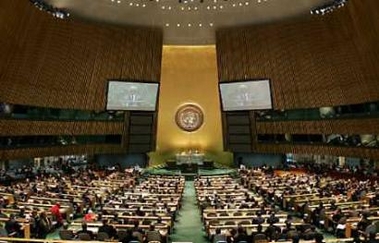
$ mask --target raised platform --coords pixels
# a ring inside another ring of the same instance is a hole
[[[198,163],[179,163],[176,161],[168,161],[167,160],[166,165],[164,168],[168,170],[179,170],[183,173],[198,173],[196,172],[200,169],[207,170],[211,170],[215,169],[214,162],[212,161],[205,161],[200,164]]]
[[[228,174],[232,176],[236,176],[238,173],[236,169],[221,168],[215,167],[212,169],[205,169],[199,168],[195,171],[191,172],[182,172],[181,170],[167,169],[167,166],[161,166],[158,168],[148,168],[144,170],[144,173],[150,174],[161,175],[180,175],[185,176],[186,180],[193,180],[195,176],[199,176],[204,175],[204,176],[221,175],[226,175]]]

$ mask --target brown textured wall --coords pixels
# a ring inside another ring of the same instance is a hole
[[[92,110],[105,110],[107,79],[160,81],[160,77],[163,35],[161,30],[139,27],[118,27],[77,21],[70,19],[65,20],[57,19],[46,13],[38,10],[28,0],[14,0],[10,1],[0,1],[0,102],[46,107]],[[105,145],[84,145],[57,147],[31,148],[8,150],[0,150],[0,159],[6,159],[52,155],[86,153],[117,153],[124,152],[127,146],[129,123],[113,122],[80,121],[75,122],[55,121],[20,121],[0,120],[0,135],[47,135],[114,134],[123,134],[123,146]]]
[[[216,32],[219,78],[220,82],[238,80],[266,78],[271,78],[274,109],[289,109],[345,105],[375,101],[379,101],[379,0],[350,0],[346,7],[324,16],[306,16],[295,19],[262,25],[223,29]],[[282,133],[305,134],[329,134],[333,133],[352,134],[378,134],[379,123],[377,118],[363,118],[359,119],[346,119],[315,121],[252,122],[251,126],[252,144],[252,150],[263,153],[327,154],[379,159],[379,150],[370,148],[346,148],[342,147],[282,144],[256,144],[255,132],[269,134]]]
[[[216,35],[219,73],[220,82],[256,78],[270,78],[272,83],[273,104],[275,109],[283,109],[317,107],[346,104],[351,104],[379,100],[378,83],[378,62],[379,18],[378,14],[379,4],[377,0],[351,0],[346,7],[324,16],[307,16],[296,19],[271,24],[219,30]]]
[[[103,110],[105,106],[105,99],[107,79],[123,79],[159,81],[160,77],[162,46],[162,31],[153,29],[136,27],[128,27],[124,28],[66,20],[56,19],[46,13],[38,10],[26,0],[0,1],[0,78],[2,86],[0,90],[0,100],[15,104],[96,110]]]
[[[0,150],[0,160],[7,160],[25,158],[41,157],[50,156],[68,155],[77,154],[115,154],[125,152],[125,149],[118,145],[97,144],[95,145],[73,145],[50,147],[23,148],[4,150]]]
[[[0,132],[1,136],[11,136],[34,135],[77,135],[116,134],[123,134],[124,128],[124,122],[106,122],[94,121],[90,122],[76,121],[36,121],[14,120],[0,120]]]
[[[331,134],[335,133],[340,134],[379,134],[379,119],[371,118],[373,119],[342,119],[330,120],[308,121],[286,121],[264,122],[256,122],[256,130],[258,134],[282,134],[286,133],[295,134]]]

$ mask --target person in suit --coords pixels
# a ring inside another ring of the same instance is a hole
[[[81,233],[85,233],[89,234],[89,235],[92,241],[94,238],[94,233],[91,231],[87,229],[87,224],[88,223],[84,222],[82,224],[82,229],[75,234],[80,235]]]
[[[146,231],[145,236],[145,241],[146,243],[152,241],[157,241],[162,242],[162,237],[159,231],[154,228],[156,227],[152,224],[151,224],[148,231]]]
[[[15,237],[23,237],[23,228],[20,223],[19,224],[16,220],[15,215],[11,214],[8,220],[5,224],[5,229],[7,232],[8,236]]]
[[[258,210],[257,215],[257,216],[253,218],[252,223],[255,224],[263,224],[265,220],[262,216],[262,215]]]
[[[251,241],[250,237],[246,234],[246,230],[241,226],[239,226],[237,230],[237,234],[234,239],[234,242],[238,243],[239,242],[245,242],[250,243]]]
[[[105,220],[105,218],[102,222],[102,226],[100,226],[98,232],[104,232],[108,234],[109,238],[113,239],[117,238],[117,231],[113,226],[108,224],[108,220]]]
[[[44,239],[45,239],[47,235],[52,229],[52,223],[50,219],[49,217],[48,219],[46,212],[44,211],[43,210],[40,214],[39,221],[38,219],[37,226],[37,230],[36,228],[37,234],[37,238]]]
[[[212,240],[210,240],[214,243],[217,243],[219,241],[227,241],[227,235],[223,233],[222,233],[220,228],[216,228],[216,230],[215,235],[212,236]]]
[[[267,218],[267,223],[272,224],[270,223],[274,223],[274,224],[279,222],[279,218],[275,215],[275,212],[270,213],[272,214]]]

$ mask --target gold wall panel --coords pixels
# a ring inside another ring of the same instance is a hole
[[[175,153],[191,149],[198,149],[216,162],[225,163],[230,163],[230,156],[223,153],[221,117],[220,103],[218,91],[218,82],[215,46],[188,47],[176,46],[164,46],[163,50],[160,95],[157,131],[157,140],[156,153],[150,155],[153,163],[163,163],[165,159],[174,158]],[[204,122],[198,131],[191,132],[187,132],[180,129],[175,122],[175,115],[178,109],[184,104],[190,104],[192,103],[196,104],[202,108],[204,115]]]

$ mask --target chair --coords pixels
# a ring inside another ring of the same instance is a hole
[[[228,216],[230,215],[226,212],[222,212],[218,215],[221,216]]]
[[[259,240],[259,242],[263,241],[267,241],[267,238],[265,234],[261,233],[254,235],[254,242],[258,242]]]
[[[74,238],[74,234],[72,230],[60,230],[59,233],[60,239],[63,240],[72,240]]]
[[[243,225],[250,225],[251,223],[251,221],[245,220],[243,221],[242,221],[238,224]]]
[[[98,232],[97,236],[97,240],[102,241],[106,241],[110,239],[109,235],[107,234],[109,233],[103,232]]]
[[[209,220],[209,225],[214,226],[220,225],[220,222],[217,220],[211,220],[210,222]]]
[[[242,212],[236,212],[232,215],[235,216],[242,216]]]
[[[92,240],[90,235],[87,233],[79,233],[78,236],[79,240],[86,241],[90,241]]]
[[[124,237],[125,239],[127,235],[127,231],[123,230],[119,230],[118,229],[117,234],[119,241],[123,241]]]
[[[226,225],[233,225],[233,226],[237,224],[233,221],[227,221],[223,224]]]

